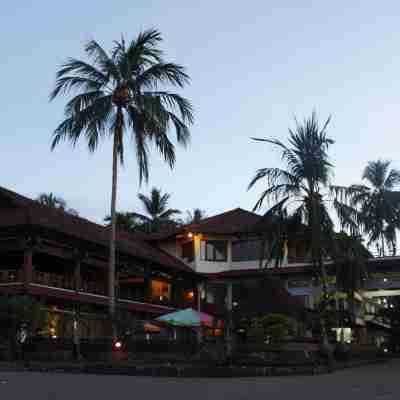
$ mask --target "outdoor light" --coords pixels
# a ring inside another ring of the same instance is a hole
[[[387,350],[389,349],[385,348],[382,350],[386,353],[389,351]]]
[[[389,279],[385,278],[384,277],[383,282],[387,282],[388,280]]]
[[[122,347],[122,343],[120,341],[116,341],[118,342],[115,342],[114,346],[116,349],[120,349]]]
[[[193,233],[191,232],[190,232],[187,234],[188,238],[192,238],[193,237]]]

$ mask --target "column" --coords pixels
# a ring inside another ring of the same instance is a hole
[[[197,292],[197,299],[196,297],[197,302],[196,303],[195,302],[197,311],[201,312],[201,295],[203,288],[203,283],[198,283],[197,286],[196,290]]]
[[[82,287],[81,274],[81,262],[80,258],[78,258],[75,260],[74,271],[74,284],[76,292],[78,292],[80,291]]]
[[[147,303],[151,303],[152,298],[151,281],[151,274],[149,271],[145,271],[144,282],[144,297],[143,301]]]
[[[32,281],[33,275],[33,247],[29,244],[28,243],[24,250],[24,259],[23,268],[24,282],[24,286],[26,290],[28,289],[29,285]]]
[[[233,287],[232,283],[227,283],[226,290],[225,307],[226,305],[226,316],[224,329],[225,333],[226,347],[226,351],[228,358],[232,354],[233,340],[233,318],[232,314],[233,302]]]

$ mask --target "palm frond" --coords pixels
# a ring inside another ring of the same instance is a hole
[[[86,44],[85,49],[86,53],[93,59],[94,63],[100,67],[102,73],[107,76],[109,80],[113,80],[118,86],[121,82],[121,75],[117,65],[113,61],[106,52],[97,41],[91,40]]]
[[[151,66],[142,72],[136,79],[136,85],[139,87],[154,89],[158,88],[160,84],[170,84],[174,86],[184,87],[185,84],[189,83],[190,77],[185,71],[184,67],[180,65],[172,63],[158,63]]]

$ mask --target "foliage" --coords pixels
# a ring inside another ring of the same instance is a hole
[[[26,323],[31,332],[34,324],[39,324],[43,321],[44,315],[42,311],[42,303],[30,296],[0,296],[0,317],[2,329],[1,330],[4,336],[9,337],[13,337],[19,324]]]
[[[141,221],[145,230],[149,232],[156,232],[161,229],[176,226],[176,222],[171,218],[175,215],[180,214],[180,211],[176,209],[172,209],[168,208],[168,203],[171,195],[167,193],[162,194],[161,189],[153,188],[152,189],[149,196],[139,193],[138,197],[142,204],[145,211],[146,215],[138,213],[132,213],[131,215]]]
[[[324,294],[327,294],[326,279],[327,275],[323,261],[326,244],[330,242],[333,232],[333,223],[329,215],[326,202],[322,190],[328,188],[329,179],[332,173],[332,165],[329,161],[327,151],[334,141],[327,136],[327,128],[330,121],[330,117],[321,128],[314,113],[301,124],[296,120],[296,130],[289,129],[289,145],[275,139],[253,139],[272,144],[280,149],[282,159],[286,165],[286,169],[271,167],[259,169],[249,185],[249,189],[261,180],[266,181],[266,188],[255,205],[254,210],[259,209],[265,201],[274,202],[280,220],[285,216],[282,210],[291,208],[291,214],[296,222],[304,224],[303,240],[305,244],[309,246],[313,265],[322,276]]]
[[[200,223],[203,219],[205,219],[207,215],[205,211],[199,208],[194,208],[192,211],[188,210],[187,213],[186,223],[189,224],[196,224]]]
[[[295,321],[283,314],[271,314],[264,316],[251,319],[247,324],[247,337],[259,343],[275,344],[292,335],[295,334]]]
[[[92,40],[84,47],[89,62],[73,58],[68,59],[58,71],[55,86],[50,96],[51,101],[60,95],[70,93],[74,94],[65,107],[65,118],[53,132],[52,150],[62,141],[68,141],[75,146],[80,139],[84,139],[90,152],[94,152],[100,143],[110,136],[113,140],[111,203],[110,212],[111,222],[108,284],[110,301],[109,310],[112,315],[115,311],[116,212],[118,171],[118,161],[123,165],[126,142],[129,138],[134,142],[140,183],[149,179],[149,145],[153,144],[172,169],[175,163],[175,147],[168,135],[171,128],[175,129],[177,143],[186,146],[190,138],[189,125],[193,124],[193,111],[191,103],[180,95],[165,88],[177,87],[182,88],[189,82],[189,77],[181,65],[164,61],[162,49],[158,48],[162,39],[159,31],[152,29],[141,33],[134,39],[128,43],[122,38],[114,43],[113,49],[108,53],[96,40]]]
[[[390,169],[390,161],[377,160],[379,161],[370,161],[364,170],[362,177],[369,185],[355,184],[348,187],[338,186],[332,186],[331,191],[335,197],[335,207],[338,213],[342,226],[356,232],[361,226],[361,232],[368,236],[368,246],[375,245],[380,256],[385,256],[388,249],[393,256],[396,252],[396,232],[400,227],[400,193],[394,190],[400,186],[400,171],[395,169]]]
[[[114,47],[109,53],[95,40],[88,42],[85,49],[89,62],[72,58],[68,59],[59,69],[55,86],[50,96],[51,100],[69,92],[76,92],[75,96],[65,105],[65,120],[61,122],[54,132],[52,144],[53,150],[62,140],[69,140],[74,146],[80,138],[86,139],[89,151],[95,151],[101,141],[109,135],[117,135],[116,148],[121,164],[124,159],[125,142],[129,131],[135,145],[140,181],[149,179],[148,145],[152,142],[171,167],[175,164],[175,148],[167,134],[171,125],[175,128],[177,141],[186,146],[190,135],[188,125],[193,122],[192,106],[188,100],[176,93],[160,89],[162,85],[183,87],[190,79],[182,66],[164,61],[162,52],[158,46],[162,40],[160,32],[153,29],[142,32],[128,44],[124,39],[114,42]]]
[[[128,232],[140,231],[144,229],[142,221],[130,212],[116,212],[116,224],[117,230]],[[104,218],[105,223],[111,224],[111,216],[109,215]]]
[[[77,216],[79,215],[77,211],[75,209],[67,207],[67,203],[66,202],[62,197],[55,196],[54,194],[50,192],[51,193],[42,193],[37,197],[36,201],[41,204],[52,208],[56,208],[66,212],[73,215]]]

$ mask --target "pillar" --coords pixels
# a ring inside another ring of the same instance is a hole
[[[150,272],[146,271],[144,278],[144,302],[149,303],[151,303],[152,299],[151,281],[151,276]]]
[[[82,287],[81,274],[81,262],[80,260],[76,260],[75,262],[74,271],[74,281],[75,289],[78,293],[80,291]]]
[[[226,308],[226,316],[224,329],[225,333],[226,347],[226,353],[228,357],[232,355],[233,339],[233,318],[232,314],[233,304],[233,287],[232,283],[227,283],[226,290],[225,304]]]
[[[27,245],[24,250],[24,261],[23,265],[24,285],[25,289],[28,289],[29,285],[32,281],[33,275],[33,247],[29,245]]]
[[[197,311],[201,312],[201,294],[203,289],[203,285],[202,283],[198,283],[196,289],[197,294],[196,301],[196,307]]]

